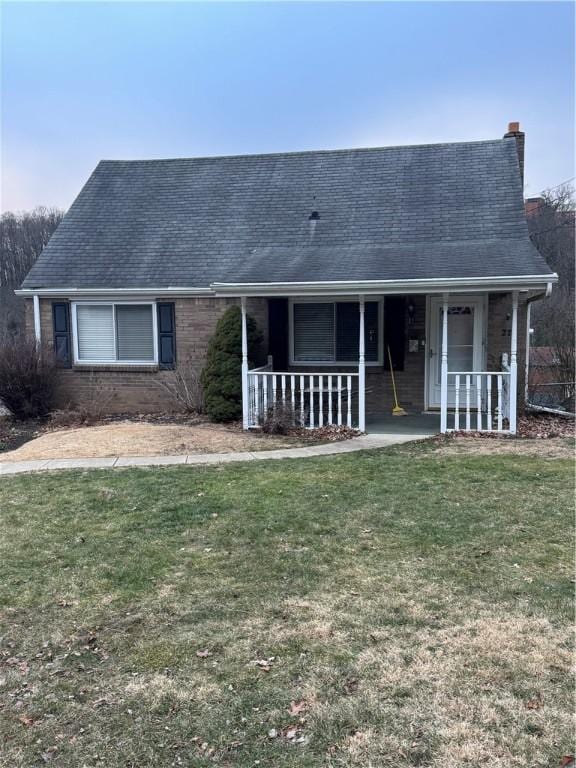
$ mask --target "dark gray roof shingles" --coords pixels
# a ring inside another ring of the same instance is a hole
[[[138,161],[101,161],[23,283],[26,288],[74,287],[83,288],[205,287],[214,282],[252,282],[357,280],[550,274],[550,270],[529,240],[514,138],[491,141],[383,148],[186,159]],[[314,209],[321,217],[314,223],[308,219]]]

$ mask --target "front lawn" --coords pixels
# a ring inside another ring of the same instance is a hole
[[[569,460],[513,455],[450,455],[421,446],[314,459],[269,461],[201,468],[184,467],[23,475],[0,480],[0,636],[0,766],[139,767],[170,766],[368,767],[557,766],[572,746],[572,681],[570,674],[573,583],[573,463]]]

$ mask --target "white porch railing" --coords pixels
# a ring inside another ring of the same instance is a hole
[[[448,372],[448,389],[454,393],[454,410],[447,414],[448,421],[452,421],[452,425],[447,427],[447,431],[488,432],[509,433],[509,413],[510,371],[498,372]]]
[[[449,371],[448,356],[448,319],[449,293],[443,293],[442,322],[441,364],[441,432],[461,431],[483,431],[516,434],[517,424],[517,341],[518,319],[518,292],[514,291],[512,295],[512,306],[510,340],[510,364],[506,352],[502,357],[502,370],[494,372],[457,372]],[[452,382],[454,395],[453,427],[449,427],[449,420],[452,416],[449,395],[452,391]],[[463,424],[460,422],[461,413]]]
[[[274,372],[266,366],[248,372],[248,428],[259,427],[268,416],[273,414],[275,409],[282,409],[289,412],[295,424],[312,428],[330,425],[345,425],[349,427],[355,425],[353,417],[353,404],[358,394],[358,373],[341,374]]]
[[[246,296],[241,296],[242,363],[241,367],[242,385],[242,412],[244,429],[259,426],[268,414],[270,408],[290,407],[293,421],[310,427],[330,425],[342,425],[353,426],[352,408],[353,384],[356,383],[357,411],[358,416],[356,425],[360,431],[365,431],[365,298],[360,294],[359,301],[358,373],[345,374],[273,372],[271,357],[264,368],[248,371],[248,346]]]

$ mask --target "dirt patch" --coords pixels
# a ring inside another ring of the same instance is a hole
[[[46,432],[16,449],[2,454],[2,462],[60,458],[101,458],[120,455],[129,456],[173,455],[195,453],[214,453],[265,450],[302,446],[305,441],[300,438],[263,435],[241,432],[234,428],[202,424],[166,424],[129,421]]]
[[[522,415],[518,419],[516,437],[521,438],[546,439],[561,437],[576,437],[575,422],[573,415],[560,416],[542,413],[531,413]],[[453,434],[457,437],[491,438],[495,434],[488,432],[469,432],[461,431]],[[500,439],[510,439],[511,435],[501,434]]]
[[[480,439],[473,437],[456,437],[452,438],[437,438],[435,451],[444,455],[513,455],[536,456],[543,458],[562,459],[569,459],[574,457],[574,438],[551,438],[547,440],[523,438],[494,438],[484,437]]]
[[[469,433],[453,433],[449,436],[440,436],[434,439],[435,450],[444,455],[513,455],[536,456],[544,458],[574,458],[575,430],[574,419],[550,414],[525,414],[520,416],[518,421],[517,436],[503,435],[498,436],[488,433],[475,432]]]

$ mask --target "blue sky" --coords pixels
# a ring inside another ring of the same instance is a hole
[[[1,209],[27,209],[39,204],[68,207],[99,159],[134,159],[455,141],[501,137],[509,120],[519,120],[527,135],[526,192],[529,196],[574,176],[574,5],[564,2],[204,3],[53,3],[2,2]]]

